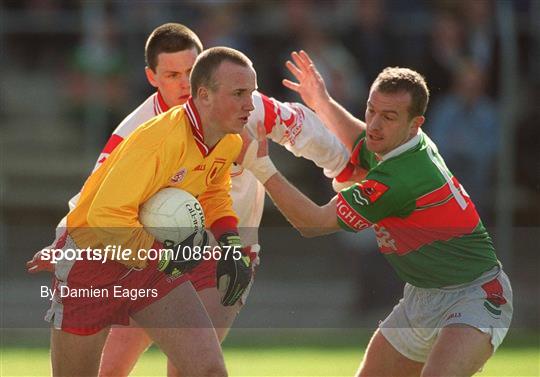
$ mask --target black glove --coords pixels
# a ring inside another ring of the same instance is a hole
[[[224,294],[221,301],[224,306],[232,306],[239,300],[244,292],[248,287],[252,277],[251,259],[242,248],[239,235],[235,233],[225,233],[218,240],[219,244],[222,249],[221,257],[217,263],[216,273],[218,290]]]
[[[175,244],[169,240],[165,240],[160,247],[162,249],[167,249],[170,251],[161,253],[161,258],[158,264],[158,270],[163,272],[168,275],[175,278],[193,269],[203,261],[200,253],[197,254],[193,252],[196,245],[202,249],[208,245],[208,236],[205,230],[201,231],[196,231],[182,242]],[[199,257],[195,259],[193,255],[198,255]]]

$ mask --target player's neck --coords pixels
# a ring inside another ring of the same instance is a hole
[[[203,140],[204,144],[211,149],[215,146],[224,135],[224,134],[220,129],[217,122],[213,120],[210,114],[204,107],[197,98],[194,98],[192,104],[195,108],[196,113],[197,113],[200,119],[200,127],[202,128]]]
[[[213,148],[225,135],[222,131],[219,131],[216,124],[214,124],[210,121],[206,121],[202,120],[202,126],[204,134],[204,142],[209,148]]]

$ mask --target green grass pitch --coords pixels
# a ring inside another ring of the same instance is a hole
[[[250,329],[236,328],[231,331],[224,345],[225,359],[230,376],[296,376],[353,376],[361,360],[366,346],[373,329]],[[540,376],[540,335],[536,329],[511,329],[509,335],[501,347],[476,376],[485,377],[506,377]],[[0,376],[50,376],[49,352],[46,329],[39,329],[33,336],[4,332],[0,349]],[[151,348],[142,356],[131,376],[166,376],[166,358],[157,348]]]
[[[250,348],[235,347],[225,350],[225,359],[231,376],[353,376],[364,350],[347,347],[336,349],[321,348],[317,347],[283,348],[275,347],[254,349]],[[540,376],[540,354],[538,349],[532,348],[507,348],[503,347],[488,363],[478,376],[508,376],[512,377],[525,376]],[[46,376],[50,374],[49,357],[47,348],[6,348],[1,350],[0,376]],[[157,349],[151,349],[143,355],[131,376],[164,376],[166,371],[165,364],[165,358]]]

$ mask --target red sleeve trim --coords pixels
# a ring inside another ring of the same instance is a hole
[[[271,133],[274,126],[275,126],[277,115],[274,104],[271,99],[264,94],[260,93],[263,104],[264,110],[264,126],[267,134]]]
[[[359,141],[353,149],[351,155],[350,159],[351,163],[361,165],[359,155],[364,143],[365,139],[361,138]]]
[[[217,241],[225,233],[229,232],[233,232],[238,234],[238,219],[233,216],[226,216],[217,220],[211,225],[210,229],[214,236]]]
[[[102,153],[110,154],[124,139],[120,136],[116,134],[112,134],[108,141],[103,149]]]
[[[354,171],[354,165],[350,162],[348,162],[344,169],[335,177],[336,181],[341,183],[344,182],[349,181],[350,178]]]

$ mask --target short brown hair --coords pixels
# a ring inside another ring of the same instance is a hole
[[[145,50],[145,60],[148,67],[154,71],[157,67],[158,57],[159,53],[172,53],[180,51],[189,50],[195,48],[199,54],[202,51],[203,47],[201,42],[197,35],[190,29],[182,24],[174,23],[166,23],[154,29],[146,41]]]
[[[206,50],[198,56],[196,61],[192,69],[190,77],[191,91],[191,96],[196,97],[198,89],[203,86],[215,91],[217,84],[214,79],[214,73],[223,61],[228,61],[244,67],[252,67],[252,63],[250,59],[240,51],[226,47],[214,47]]]
[[[409,109],[409,119],[418,116],[423,116],[426,111],[429,99],[429,90],[423,76],[417,72],[408,68],[394,67],[387,67],[380,73],[372,84],[371,89],[375,89],[384,93],[395,93],[404,91],[411,95],[411,103]]]

